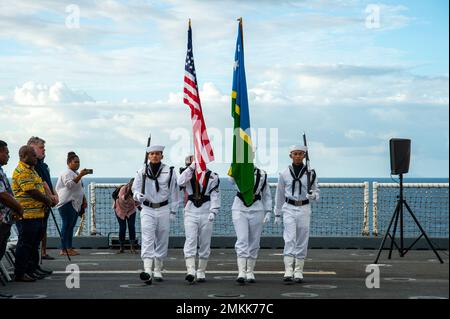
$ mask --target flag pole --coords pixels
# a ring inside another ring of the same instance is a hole
[[[199,182],[196,177],[195,189],[193,190],[194,192],[194,197],[197,199],[199,199],[200,190],[199,189]],[[193,160],[195,163],[196,159],[195,144],[194,146],[193,144],[194,148],[194,152]],[[189,29],[191,29],[191,18],[189,18],[188,23]],[[194,172],[194,176],[196,176],[196,173],[197,167]],[[193,142],[194,143],[195,143],[194,139]]]
[[[241,17],[237,19],[239,22],[239,26],[241,33],[241,45],[243,45],[243,21],[242,17]]]

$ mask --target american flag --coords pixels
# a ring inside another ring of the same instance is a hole
[[[214,155],[207,133],[202,111],[197,82],[192,47],[192,33],[190,21],[189,22],[188,37],[187,52],[185,64],[184,89],[184,103],[188,105],[191,111],[191,118],[193,126],[194,154],[194,160],[196,164],[196,178],[200,185],[205,186],[205,182],[206,164],[214,160]]]

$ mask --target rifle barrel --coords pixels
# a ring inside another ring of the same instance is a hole
[[[144,168],[143,176],[142,180],[141,191],[142,194],[145,194],[145,190],[146,174],[147,164],[148,156],[148,152],[147,150],[151,143],[151,135],[150,133],[147,142],[147,146],[145,151]]]
[[[307,172],[306,170],[307,180],[307,191],[310,195],[311,191],[311,177],[310,164],[309,153],[307,149],[305,155],[306,164]],[[306,133],[303,133],[303,138],[304,146],[307,147]]]

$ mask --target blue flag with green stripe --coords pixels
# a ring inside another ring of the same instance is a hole
[[[253,195],[254,182],[253,145],[250,130],[250,120],[246,81],[244,62],[244,55],[243,36],[242,19],[240,19],[236,46],[233,77],[232,98],[232,116],[234,120],[233,141],[233,158],[231,166],[229,170],[228,175],[234,178],[235,182],[247,205],[252,205],[254,194]]]

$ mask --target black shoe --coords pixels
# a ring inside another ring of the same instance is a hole
[[[150,274],[146,272],[141,272],[140,275],[140,279],[146,283],[144,284],[151,285],[152,283],[152,278]]]
[[[38,275],[46,277],[50,275],[49,274],[39,271],[41,270],[36,269],[34,273]]]
[[[32,278],[39,280],[43,279],[48,276],[46,275],[40,274],[36,272],[32,272],[34,273],[28,273],[26,274]]]
[[[47,275],[51,275],[53,272],[52,270],[48,270],[44,269],[39,266],[38,266],[36,270],[36,272]]]
[[[14,281],[17,282],[35,282],[36,280],[35,278],[28,276],[30,275],[25,274],[24,275],[17,277],[14,278]]]
[[[189,282],[189,283],[193,283],[195,278],[193,275],[189,274],[187,276],[186,274],[185,280]]]
[[[284,277],[283,280],[284,283],[287,284],[292,284],[293,282],[293,278],[291,277]]]
[[[245,283],[245,278],[243,277],[238,277],[236,280],[239,284],[244,285]]]
[[[40,259],[45,260],[55,260],[55,258],[47,254],[40,257],[42,258]]]
[[[301,278],[296,278],[294,279],[296,283],[303,283],[303,279]]]
[[[11,298],[14,296],[9,294],[0,293],[0,298]]]
[[[149,273],[145,272],[141,272],[140,275],[140,279],[144,281],[149,280],[151,277]]]

